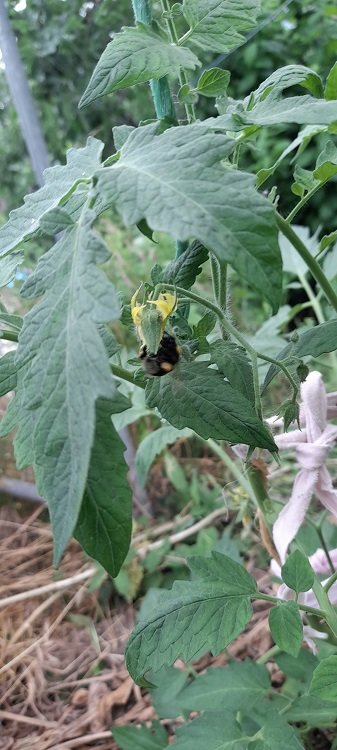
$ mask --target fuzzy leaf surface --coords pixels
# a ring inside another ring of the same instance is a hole
[[[132,524],[132,495],[130,485],[127,479],[128,467],[124,458],[125,446],[115,429],[111,420],[111,414],[114,410],[114,402],[102,399],[98,399],[96,403],[96,423],[94,441],[92,449],[86,486],[74,535],[87,553],[101,564],[112,577],[116,577],[127,554],[130,544]]]
[[[241,392],[250,402],[254,404],[254,391],[252,367],[245,350],[241,347],[231,342],[226,342],[222,340],[218,340],[210,345],[211,362],[215,363],[220,371],[226,378],[232,387]]]
[[[154,722],[150,728],[143,724],[139,727],[129,726],[121,727],[117,727],[112,730],[112,734],[115,740],[118,744],[121,750],[164,750],[167,746],[168,737],[165,728],[158,722]]]
[[[314,573],[309,562],[307,557],[299,550],[296,550],[290,554],[282,568],[281,575],[284,582],[289,587],[298,593],[310,590],[314,582]]]
[[[308,95],[292,97],[282,99],[276,98],[270,95],[253,107],[253,109],[244,113],[244,120],[246,124],[254,124],[260,126],[267,125],[265,126],[279,125],[283,123],[294,123],[302,125],[327,125],[337,121],[337,101],[318,100]]]
[[[201,267],[208,259],[208,251],[199,241],[193,241],[185,251],[177,258],[169,262],[159,277],[157,282],[168,283],[173,283],[178,286],[188,289],[192,287],[197,277],[202,271]]]
[[[224,668],[210,668],[190,685],[184,688],[179,697],[179,704],[181,708],[190,711],[221,711],[225,709],[237,711],[252,708],[256,702],[261,700],[270,688],[270,681],[268,673],[265,667],[246,660],[247,661],[230,663]]]
[[[0,398],[6,394],[10,391],[16,389],[17,379],[17,367],[15,362],[15,358],[16,354],[15,351],[11,351],[6,354],[0,358]]]
[[[230,72],[221,68],[214,68],[205,71],[200,77],[197,84],[197,92],[207,97],[215,97],[225,94],[230,80]]]
[[[23,262],[23,255],[20,251],[12,254],[8,256],[1,258],[0,263],[0,287],[4,287],[13,279],[14,279],[17,267]]]
[[[207,127],[196,125],[171,128],[156,136],[154,125],[139,128],[132,133],[122,148],[120,159],[113,165],[97,172],[97,210],[102,211],[115,205],[126,224],[137,224],[145,218],[150,229],[167,232],[177,240],[185,241],[194,236],[207,247],[211,248],[221,261],[228,262],[277,309],[281,292],[281,261],[273,206],[254,188],[254,176],[225,166],[221,163],[232,150],[233,141],[221,133],[209,132]]]
[[[204,50],[216,52],[226,52],[239,46],[246,40],[242,33],[255,26],[260,6],[259,0],[183,0],[183,12],[192,32],[189,38],[191,42]]]
[[[71,192],[78,181],[89,179],[101,164],[101,155],[105,144],[89,136],[86,147],[78,149],[72,148],[67,152],[67,164],[63,166],[57,165],[46,170],[44,174],[45,180],[45,185],[37,191],[28,195],[25,199],[24,204],[10,213],[9,221],[0,228],[0,256],[6,255],[31,236],[39,229],[41,222],[48,212],[57,207]],[[82,204],[86,198],[86,192],[79,199]]]
[[[291,64],[280,68],[275,71],[266,79],[261,83],[254,93],[254,100],[263,99],[269,94],[271,90],[282,91],[294,85],[299,85],[307,89],[315,96],[322,97],[323,91],[322,82],[320,76],[313,70],[302,65]]]
[[[298,341],[294,344],[288,344],[278,353],[276,358],[280,360],[284,360],[290,355],[299,358],[310,355],[315,358],[324,353],[328,353],[337,349],[337,319],[335,318],[314,327],[300,334]],[[275,365],[272,365],[268,371],[263,386],[264,390],[280,369]]]
[[[193,558],[188,562],[196,578],[189,582],[176,581],[171,591],[166,592],[165,598],[160,598],[158,605],[149,611],[147,618],[140,620],[133,632],[127,645],[126,656],[127,668],[135,681],[140,681],[149,669],[158,670],[166,664],[172,664],[180,657],[187,661],[208,651],[217,654],[229,644],[244,628],[251,618],[252,611],[250,598],[256,591],[256,582],[242,566],[220,553],[213,553],[210,558]]]
[[[337,655],[332,655],[327,658],[322,660],[313,672],[312,680],[309,691],[310,695],[330,701],[337,701]]]
[[[266,715],[261,720],[262,727],[259,734],[261,737],[261,745],[257,744],[256,747],[260,750],[304,750],[304,746],[298,737],[295,729],[288,724],[286,718],[276,712],[267,703],[266,708],[267,708]],[[255,716],[253,713],[252,716],[255,721]]]
[[[326,82],[325,92],[324,92],[326,100],[333,100],[337,99],[337,63],[336,61],[329,72]]]
[[[250,738],[242,737],[243,732],[234,715],[228,711],[210,712],[178,728],[176,733],[177,737],[175,741],[172,745],[173,750],[215,750],[248,750]]]
[[[112,398],[114,391],[114,383],[109,366],[108,356],[98,330],[98,324],[119,318],[119,303],[113,287],[95,264],[105,262],[108,253],[101,239],[90,228],[94,215],[90,211],[84,212],[79,226],[68,231],[56,245],[40,259],[35,271],[24,285],[22,292],[26,297],[44,296],[25,317],[17,351],[16,362],[18,369],[17,392],[1,424],[1,435],[18,425],[14,451],[20,468],[33,463],[39,492],[48,502],[54,532],[55,546],[55,561],[59,560],[75,528],[86,483],[95,428],[95,403],[98,398]]]
[[[153,408],[157,407],[163,417],[175,427],[182,429],[188,427],[205,439],[212,438],[226,440],[233,443],[240,443],[266,448],[272,452],[277,450],[271,435],[258,418],[252,404],[239,390],[235,390],[229,383],[225,382],[221,373],[208,367],[206,362],[189,362],[180,364],[172,374],[158,379],[153,379],[147,383],[146,390],[147,405]]]
[[[86,106],[104,95],[153,79],[159,79],[167,75],[178,77],[181,68],[193,70],[200,65],[198,58],[191,50],[173,44],[143,24],[139,24],[135,27],[126,27],[122,32],[115,34],[113,39],[107,46],[97,64],[87,87],[80,101],[80,107]]]
[[[286,601],[283,603],[279,604],[271,609],[269,615],[269,624],[272,636],[275,642],[280,649],[296,657],[299,653],[303,637],[303,627],[297,604],[293,601]]]

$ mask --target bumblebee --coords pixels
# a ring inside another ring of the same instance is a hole
[[[172,371],[179,360],[180,350],[175,338],[164,331],[157,353],[148,353],[146,345],[144,343],[140,350],[139,355],[144,369],[147,374],[153,376],[162,376],[167,374]]]

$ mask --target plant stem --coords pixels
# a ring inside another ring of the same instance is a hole
[[[316,316],[319,323],[324,323],[325,321],[321,306],[309,283],[308,283],[307,279],[305,275],[301,273],[297,273],[300,282],[304,289],[311,304],[311,306],[314,311]]]
[[[172,44],[178,44],[179,42],[178,36],[173,18],[170,14],[171,10],[169,0],[161,0],[162,9],[165,14],[165,18],[168,31]],[[195,114],[194,105],[185,103],[184,105],[186,113],[188,124],[196,120]],[[180,72],[179,77],[180,86],[188,85],[188,79],[186,73],[186,71],[182,68]]]
[[[331,587],[337,580],[337,571],[335,571],[330,577],[324,586],[325,593],[326,592],[328,592]]]
[[[220,269],[218,260],[212,252],[210,255],[210,263],[212,279],[213,293],[214,299],[217,303],[219,299],[220,281]]]
[[[256,660],[257,665],[258,664],[265,664],[275,656],[281,653],[281,649],[276,645],[273,646],[266,652]]]
[[[327,559],[331,572],[333,575],[335,572],[335,567],[331,559],[324,537],[323,533],[321,528],[316,526],[316,531],[318,535]]]
[[[131,383],[141,388],[145,389],[145,385],[143,383],[136,381],[136,380],[133,374],[121,367],[117,365],[110,363],[110,368],[114,376]]]
[[[305,612],[309,614],[312,614],[323,619],[327,620],[327,615],[326,611],[322,609],[318,609],[311,607],[307,605],[297,603],[300,610]],[[257,594],[253,595],[251,599],[258,599],[267,601],[273,604],[282,604],[284,600],[259,592]]]
[[[302,208],[320,188],[324,186],[327,181],[326,179],[324,182],[321,182],[317,185],[302,198],[296,205],[289,214],[286,219],[287,223],[291,223],[297,214]]]
[[[315,595],[317,599],[319,605],[322,609],[324,613],[324,617],[333,634],[337,637],[337,613],[330,601],[327,593],[320,581],[317,575],[315,573],[314,582],[312,588]]]
[[[227,271],[228,267],[226,262],[221,263],[218,260],[220,271],[220,279],[219,290],[218,303],[223,312],[226,312],[227,308]]]
[[[157,117],[160,119],[166,118],[176,123],[177,121],[175,109],[171,95],[167,78],[166,76],[158,80],[151,80],[150,85],[152,96]],[[132,0],[134,15],[136,22],[140,22],[146,25],[150,25],[152,20],[151,4],[150,0]]]
[[[3,339],[11,341],[17,343],[18,341],[18,334],[14,332],[6,331],[1,331],[0,334],[0,339]]]
[[[287,221],[276,212],[276,217],[278,226],[283,235],[289,240],[292,245],[302,258],[323,292],[335,311],[337,311],[337,295],[333,289],[316,259],[311,254],[305,245],[292,228]]]

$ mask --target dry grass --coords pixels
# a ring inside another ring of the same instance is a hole
[[[0,609],[0,750],[30,750],[32,743],[35,750],[69,750],[73,748],[113,748],[114,744],[109,730],[113,724],[118,725],[134,720],[147,720],[154,715],[148,697],[143,697],[138,687],[133,684],[124,667],[123,654],[125,643],[133,623],[133,609],[122,603],[116,616],[108,601],[104,606],[100,603],[98,593],[88,591],[88,581],[81,585],[75,583],[77,575],[90,567],[79,547],[75,542],[69,546],[59,571],[52,569],[52,539],[49,526],[41,522],[38,517],[43,509],[39,508],[23,523],[15,512],[5,507],[0,513],[0,599],[25,591],[26,599],[15,601]],[[55,581],[56,576],[60,579],[75,577],[74,585],[36,597],[29,597],[30,590],[47,586]]]

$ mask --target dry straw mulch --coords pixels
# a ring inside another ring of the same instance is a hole
[[[59,571],[52,569],[52,539],[49,526],[38,519],[42,509],[38,508],[25,522],[15,512],[4,507],[0,515],[0,750],[68,750],[95,747],[113,749],[115,745],[109,731],[111,727],[134,721],[145,721],[153,717],[153,710],[148,697],[142,695],[138,687],[134,685],[124,666],[123,653],[126,641],[134,621],[132,608],[122,604],[118,606],[118,615],[107,604],[102,608],[97,591],[89,592],[88,580],[78,581],[81,574],[92,578],[92,568],[75,542],[69,546]],[[71,578],[67,588],[55,588],[55,583]],[[42,593],[36,595],[36,588]]]

